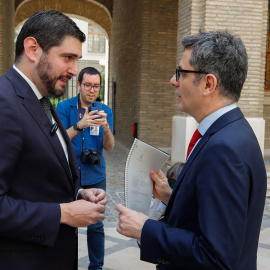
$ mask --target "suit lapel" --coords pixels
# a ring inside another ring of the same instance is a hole
[[[51,108],[52,114],[56,122],[57,122],[62,135],[66,143],[68,152],[70,173],[73,175],[75,175],[77,177],[79,176],[77,168],[78,168],[77,163],[75,152],[70,139],[62,122],[52,105],[51,104]]]
[[[73,181],[71,172],[62,146],[59,140],[57,135],[50,135],[50,132],[52,125],[42,106],[40,102],[27,82],[12,68],[8,71],[7,76],[13,84],[18,96],[22,97],[22,103],[43,132],[49,142],[54,150],[55,153],[63,167],[71,184],[73,185]],[[51,106],[53,117],[54,115],[55,119],[59,126],[62,124],[54,109]],[[67,136],[65,129],[61,131],[63,135]],[[68,140],[65,138],[66,142]]]
[[[185,181],[184,177],[188,170],[191,166],[193,162],[196,158],[200,152],[207,143],[212,135],[216,133],[216,132],[232,122],[237,120],[243,117],[243,115],[240,109],[236,108],[226,113],[216,120],[210,127],[202,137],[190,155],[179,176],[177,180],[169,201],[168,204],[168,208],[167,206],[166,212],[168,212],[172,205],[174,200],[175,195],[178,189],[180,188],[182,181]]]
[[[24,99],[23,103],[26,108],[32,116],[41,129],[54,150],[55,153],[66,172],[66,174],[68,178],[72,185],[73,185],[73,180],[71,176],[71,173],[67,159],[60,141],[57,135],[58,134],[52,135],[50,135],[50,131],[52,126],[52,124],[46,114],[38,99],[36,97],[33,92],[31,93],[35,96],[30,98],[30,94],[27,98]],[[53,113],[54,109],[52,108],[51,107],[53,116],[55,117],[55,114]],[[66,131],[61,131],[63,135]],[[59,120],[58,122],[56,118],[56,122],[59,124]]]

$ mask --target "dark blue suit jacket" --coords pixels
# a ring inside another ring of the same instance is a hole
[[[192,152],[177,181],[166,210],[164,223],[150,220],[146,221],[142,231],[141,248],[141,259],[153,263],[160,264],[160,269],[221,269],[256,270],[256,264],[258,241],[266,194],[266,172],[263,157],[256,138],[251,128],[238,107],[220,117],[207,131]]]
[[[39,101],[28,84],[12,67],[7,73],[0,78],[0,153],[1,157],[0,168],[0,270],[7,270],[47,270],[72,269],[76,254],[77,237],[75,233],[75,228],[60,224],[61,213],[59,203],[70,202],[74,200],[79,186],[79,176],[76,157],[68,136],[59,118],[53,108],[51,108],[54,117],[59,126],[67,145],[69,160],[69,164],[57,135],[50,135],[51,124]]]

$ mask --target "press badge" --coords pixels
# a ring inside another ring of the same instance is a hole
[[[95,126],[90,126],[90,135],[97,136],[99,135],[99,127]]]

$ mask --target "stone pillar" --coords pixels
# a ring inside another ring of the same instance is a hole
[[[189,142],[192,136],[198,125],[198,124],[193,117],[189,116],[188,116],[177,115],[173,117],[172,134],[172,138],[171,159],[171,164],[173,164],[177,162],[185,162]]]
[[[0,0],[0,76],[6,72],[13,63],[14,59],[14,23],[15,9],[15,5],[14,0],[10,0],[8,1],[4,0]]]

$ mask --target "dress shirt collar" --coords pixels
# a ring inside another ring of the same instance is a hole
[[[228,105],[221,108],[204,118],[201,122],[198,127],[198,129],[201,135],[203,136],[212,124],[219,118],[224,114],[236,108],[237,107],[235,103]]]
[[[14,65],[13,66],[13,67],[27,82],[35,94],[39,100],[43,97],[33,82],[24,74]]]

